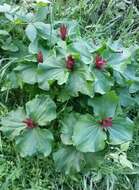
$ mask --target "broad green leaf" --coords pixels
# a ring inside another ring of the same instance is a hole
[[[5,36],[6,36],[10,34],[5,30],[0,30],[0,35]]]
[[[113,117],[115,114],[117,107],[119,103],[119,99],[117,95],[116,95],[114,91],[112,91],[104,95],[99,97],[95,97],[94,99],[90,99],[88,102],[89,105],[93,107],[95,115],[98,116],[100,116],[102,119],[108,117]]]
[[[78,39],[74,42],[73,43],[71,46],[71,50],[72,48],[73,50],[78,52],[80,54],[80,58],[83,63],[88,64],[92,64],[93,60],[93,58],[92,53],[93,53],[99,50],[101,47],[100,45],[96,45],[94,44],[92,39],[86,39],[80,38]]]
[[[76,123],[74,129],[72,139],[74,144],[79,151],[84,152],[96,152],[104,149],[105,147],[105,141],[107,137],[105,133],[100,126],[100,124],[96,122],[92,116],[88,114],[81,116],[80,117]]]
[[[120,40],[113,41],[110,39],[109,41],[108,39],[107,45],[112,51],[117,52],[122,52],[124,48],[121,42],[120,41]]]
[[[92,56],[89,50],[89,47],[87,46],[89,46],[86,40],[80,39],[81,40],[77,40],[77,41],[73,43],[73,49],[80,53],[81,60],[86,64],[90,64],[92,60]]]
[[[113,73],[113,77],[117,84],[121,85],[119,86],[124,86],[126,81],[125,80],[124,76],[120,73],[119,72],[114,70]]]
[[[137,75],[137,70],[138,70],[137,66],[133,65],[133,63],[128,65],[127,66],[123,74],[123,75],[126,79],[127,80],[133,81],[134,82],[138,82],[139,84],[139,77],[137,77],[138,73]]]
[[[11,73],[7,74],[6,79],[5,77],[4,84],[2,86],[1,91],[9,90],[10,89],[17,88],[22,86],[22,82],[18,76],[17,76],[15,72],[9,72]]]
[[[56,166],[59,170],[63,170],[66,174],[68,174],[72,172],[78,172],[82,169],[81,168],[84,164],[84,157],[82,153],[78,151],[73,147],[71,146],[67,146],[67,147],[59,149],[56,153],[53,154],[53,156]]]
[[[26,128],[26,124],[23,122],[26,118],[25,112],[24,112],[23,108],[20,108],[20,106],[17,110],[9,112],[7,116],[2,118],[1,121],[2,128],[1,126],[0,129],[0,130],[4,132],[4,133],[8,133],[6,134],[11,136],[11,138],[13,138],[19,135],[21,131],[25,129]]]
[[[30,53],[33,54],[37,54],[39,49],[38,40],[37,38],[36,40],[35,40],[32,42],[30,44],[28,48]]]
[[[52,99],[48,96],[44,95],[40,95],[38,96],[37,96],[32,100],[26,103],[26,112],[27,116],[33,119],[37,123],[41,126],[45,125],[49,122],[55,119],[56,117],[56,106]]]
[[[2,48],[2,49],[7,51],[16,52],[20,49],[17,47],[18,46],[13,43],[6,43],[0,47]]]
[[[35,22],[34,24],[36,28],[38,31],[39,36],[40,36],[44,39],[46,39],[52,42],[50,43],[53,44],[57,43],[57,38],[55,30],[53,29],[51,24],[46,24],[42,22]]]
[[[103,47],[103,43],[100,43],[98,39],[98,41],[94,40],[91,38],[87,39],[84,39],[84,43],[85,41],[86,46],[91,54],[96,52],[102,49]]]
[[[37,64],[35,63],[30,62],[26,62],[25,64],[20,63],[14,70],[15,71],[18,73],[21,78],[22,78],[23,82],[30,84],[35,84],[37,81]]]
[[[44,89],[44,90],[49,88],[48,82],[50,81],[57,80],[58,84],[61,85],[65,83],[68,79],[69,73],[66,67],[66,60],[64,60],[60,58],[51,57],[47,59],[44,63],[39,65],[38,76],[38,81],[40,88]]]
[[[73,144],[72,140],[73,130],[74,126],[77,121],[78,117],[78,114],[73,112],[69,113],[67,113],[61,121],[62,128],[61,131],[62,135],[61,133],[61,137],[63,144],[67,145],[71,145]]]
[[[11,6],[8,4],[4,3],[3,5],[0,5],[0,13],[5,13],[10,11],[11,10]]]
[[[115,118],[112,123],[112,127],[109,127],[108,130],[109,134],[109,138],[110,144],[115,145],[124,143],[128,141],[131,141],[132,140],[133,132],[133,123],[129,118],[123,119],[125,118]]]
[[[29,24],[28,26],[27,24],[26,30],[26,34],[30,41],[32,42],[36,39],[37,35],[37,31],[34,25],[33,24]]]
[[[110,53],[109,51],[108,55],[109,55],[107,60],[108,60],[109,65],[111,65],[111,67],[112,67],[116,70],[120,71],[120,68],[121,70],[123,66],[123,68],[127,68],[123,65],[125,65],[125,61],[129,61],[128,60],[131,56],[131,52],[127,49],[123,49],[122,51],[115,53]]]
[[[122,48],[120,45],[119,49],[116,44],[117,43],[113,44],[112,43],[113,48],[108,45],[106,45],[106,46],[101,52],[101,56],[105,59],[107,63],[107,67],[113,69],[113,71],[116,71],[122,74],[123,76],[124,74],[124,73],[127,67],[127,65],[131,63],[131,53],[130,49],[126,48]]]
[[[51,25],[50,24],[46,24],[42,22],[38,22],[34,23],[34,24],[36,28],[39,32],[39,35],[43,35],[43,36],[47,37],[51,35]]]
[[[129,89],[127,88],[122,88],[118,90],[119,92],[119,94],[120,104],[125,107],[128,106],[133,106],[135,104],[135,100],[131,95],[129,92]]]
[[[104,94],[110,90],[113,85],[113,81],[111,76],[110,75],[110,74],[105,72],[105,73],[101,71],[99,71],[95,69],[95,81],[94,86],[96,94],[97,93]]]
[[[49,14],[50,12],[49,11],[49,7],[45,6],[38,6],[36,12],[35,17],[35,21],[42,22],[43,21],[44,22],[46,18]]]
[[[94,78],[93,77],[89,71],[88,66],[86,65],[82,65],[81,63],[77,62],[77,64],[76,64],[74,69],[69,75],[68,81],[67,82],[65,86],[65,87],[69,92],[71,95],[72,96],[78,96],[78,94],[79,92],[83,94],[85,94],[91,97],[95,96],[94,95],[94,81],[93,83]]]
[[[41,129],[37,127],[38,128],[30,129],[26,130],[23,134],[16,139],[16,145],[17,149],[20,153],[21,156],[26,157],[24,156],[29,156],[33,155],[37,153],[41,153],[45,156],[47,156],[51,153],[52,147],[53,136],[51,132],[49,130],[45,129]]]
[[[139,81],[134,83],[130,86],[129,91],[131,93],[135,93],[139,91]]]

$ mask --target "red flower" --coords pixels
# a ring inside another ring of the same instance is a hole
[[[36,125],[31,118],[29,118],[24,121],[22,122],[25,123],[27,126],[27,128],[32,128],[30,129],[37,127],[37,123]]]
[[[63,41],[67,40],[66,39],[68,34],[68,30],[66,26],[64,25],[63,24],[60,28],[60,36]]]
[[[67,58],[66,63],[66,67],[70,70],[72,70],[75,63],[75,61],[73,57],[71,56],[73,55],[69,55]]]
[[[39,51],[37,55],[37,59],[38,63],[43,63],[43,55],[41,51]]]
[[[103,69],[106,63],[106,62],[103,58],[98,55],[97,55],[95,60],[95,64],[96,68],[101,70],[102,69]]]
[[[110,117],[106,118],[101,121],[100,122],[101,126],[105,128],[113,126],[112,125],[112,119],[113,118]]]

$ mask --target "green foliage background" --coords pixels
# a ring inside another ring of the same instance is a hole
[[[139,140],[138,119],[137,122],[137,127],[135,131],[133,143],[130,146],[128,153],[129,164],[124,155],[120,150],[115,151],[111,150],[111,154],[109,160],[101,167],[99,171],[93,171],[83,175],[79,174],[75,176],[66,176],[56,171],[53,165],[52,160],[48,158],[38,157],[24,159],[19,156],[15,150],[14,145],[2,136],[0,139],[0,189],[5,190],[18,190],[22,189],[39,190],[43,190],[47,189],[54,190],[58,189],[59,190],[99,190],[138,190],[139,188],[139,146]],[[139,38],[139,21],[138,16],[139,12],[138,1],[98,0],[81,0],[77,1],[73,0],[64,1],[53,1],[54,5],[51,14],[51,21],[63,18],[78,19],[80,24],[82,27],[82,36],[89,36],[102,39],[113,38],[114,40],[119,38],[123,41],[125,46],[128,46],[138,42]],[[8,112],[9,107],[13,108],[19,104],[20,105],[29,98],[26,94],[20,94],[16,92],[1,92],[0,97],[0,114],[3,115]],[[20,6],[31,6],[25,1],[6,1],[2,0],[0,4],[5,3],[19,3]],[[138,113],[139,107],[134,107],[129,111],[133,118]],[[132,171],[124,168],[123,164],[127,164],[129,167],[131,163],[137,168]],[[121,158],[122,164],[120,162],[119,157]],[[128,113],[128,109],[124,111]],[[122,150],[126,150],[125,146]],[[31,89],[26,88],[27,91]],[[20,33],[20,27],[19,30],[19,35]]]

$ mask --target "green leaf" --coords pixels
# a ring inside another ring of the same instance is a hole
[[[37,35],[37,31],[34,25],[32,24],[28,24],[25,31],[26,31],[26,34],[30,41],[32,42],[36,39]]]
[[[108,64],[116,70],[120,72],[120,71],[123,72],[123,69],[127,68],[126,67],[126,61],[128,61],[128,60],[131,56],[131,52],[127,49],[126,48],[121,51],[123,52],[111,53],[109,52],[108,60]]]
[[[0,35],[5,36],[6,36],[10,34],[5,30],[0,30]]]
[[[105,148],[105,143],[106,137],[107,137],[105,133],[100,126],[100,124],[96,122],[92,116],[88,114],[81,116],[80,117],[76,123],[75,125],[73,134],[72,139],[74,144],[79,151],[84,152],[94,152],[102,150]]]
[[[46,24],[42,22],[35,22],[34,24],[39,33],[38,33],[41,38],[49,40],[51,43],[52,44],[58,43],[57,42],[57,38],[55,30],[53,29],[51,24]]]
[[[89,47],[89,45],[86,40],[80,39],[81,40],[77,40],[77,41],[73,43],[73,49],[78,52],[80,53],[81,60],[86,64],[91,64],[92,60],[92,56],[89,50],[90,50]]]
[[[2,46],[1,47],[2,49],[7,51],[16,52],[20,49],[13,43],[6,43]]]
[[[133,132],[133,123],[129,118],[123,119],[125,118],[115,118],[112,123],[112,127],[109,127],[108,130],[109,134],[109,138],[110,144],[115,145],[124,143],[128,141],[131,141],[132,140]]]
[[[105,45],[106,47],[102,49],[101,54],[101,56],[105,59],[107,63],[107,67],[113,69],[111,70],[116,71],[123,75],[124,75],[124,73],[127,67],[127,65],[131,63],[131,56],[132,54],[130,49],[128,48],[124,48],[120,45],[118,41],[117,41],[110,44],[108,43]]]
[[[23,134],[16,139],[16,145],[17,149],[20,153],[20,155],[24,157],[26,156],[30,156],[37,153],[41,153],[45,156],[47,156],[51,153],[52,147],[53,136],[51,132],[50,131],[46,129],[34,128],[35,129],[30,129],[26,130]]]
[[[24,108],[19,107],[17,110],[9,112],[7,116],[2,118],[1,121],[2,128],[1,126],[0,129],[0,130],[7,134],[8,135],[12,138],[13,138],[19,135],[21,131],[25,129],[26,128],[26,124],[22,122],[26,119],[26,117],[25,113],[23,109]]]
[[[44,95],[40,95],[38,96],[37,96],[32,100],[26,103],[26,112],[28,116],[29,117],[33,119],[35,121],[41,126],[43,126],[47,124],[49,122],[55,119],[56,117],[56,106],[52,99],[48,96]]]
[[[8,4],[4,3],[3,5],[0,5],[0,13],[5,13],[10,11],[11,10],[11,6]]]
[[[89,71],[88,66],[86,65],[80,64],[82,63],[77,62],[74,69],[70,74],[67,82],[65,86],[66,90],[68,90],[71,96],[78,96],[78,94],[79,92],[83,94],[85,94],[91,97],[95,96],[94,95],[94,81],[93,83],[94,78],[93,77]]]
[[[109,41],[108,39],[107,46],[114,52],[122,52],[124,48],[120,41],[120,40],[113,41],[110,39]]]
[[[119,90],[119,94],[120,104],[125,107],[127,106],[131,106],[135,105],[135,98],[133,98],[129,92],[129,89],[127,88],[122,88],[120,89]]]
[[[57,80],[58,84],[61,85],[65,83],[67,81],[69,74],[68,69],[67,71],[65,60],[64,60],[60,58],[51,57],[47,59],[44,63],[39,65],[38,75],[38,79],[39,87],[45,90],[48,90],[49,87],[48,82],[50,81]]]
[[[15,71],[20,74],[18,75],[22,78],[23,82],[30,84],[34,84],[37,83],[37,64],[35,63],[30,62],[26,62],[25,64],[20,63],[14,70]]]
[[[5,77],[4,84],[2,86],[1,91],[9,90],[10,89],[17,88],[22,86],[22,82],[18,76],[17,76],[15,72],[9,72],[11,73],[7,74],[6,79]]]
[[[82,169],[81,168],[84,164],[84,157],[82,153],[78,151],[73,147],[71,146],[67,146],[67,147],[59,149],[56,153],[53,154],[53,156],[56,166],[59,170],[63,170],[66,174],[68,174],[72,172],[78,172]]]
[[[75,124],[78,118],[78,114],[73,112],[69,113],[67,113],[61,121],[62,128],[61,131],[62,135],[61,133],[61,137],[63,144],[67,145],[71,145],[73,144],[72,140],[73,130],[73,126],[74,128],[73,124]]]
[[[93,88],[95,88],[95,92],[97,93],[104,94],[110,90],[111,88],[112,85],[113,87],[113,82],[111,77],[110,74],[105,72],[105,73],[101,71],[99,71],[95,69],[95,84],[94,82],[95,87]]]
[[[32,42],[30,44],[28,48],[30,53],[33,54],[37,54],[39,49],[38,44],[38,39],[37,39]]]
[[[100,116],[102,119],[108,117],[113,117],[115,115],[116,109],[119,103],[119,99],[117,95],[116,95],[114,91],[112,91],[104,95],[99,97],[95,97],[94,99],[90,99],[88,102],[89,105],[93,107],[95,115],[98,116]]]
[[[139,81],[137,82],[135,82],[130,86],[129,91],[131,93],[137,93],[139,90]]]
[[[74,41],[73,43],[70,47],[75,53],[75,50],[78,54],[79,53],[81,61],[85,64],[92,64],[93,62],[93,58],[92,53],[93,53],[99,50],[101,47],[100,45],[96,45],[94,44],[92,39],[88,39],[78,38],[80,39],[76,39],[75,43]]]
[[[35,20],[40,22],[41,21],[42,22],[43,20],[44,22],[47,16],[48,14],[49,16],[49,8],[45,6],[38,6],[36,12],[35,16]]]

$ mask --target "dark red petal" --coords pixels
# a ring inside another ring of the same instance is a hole
[[[98,55],[97,54],[95,61],[95,65],[97,69],[103,69],[106,63],[106,62],[103,58]]]
[[[60,26],[60,35],[61,39],[65,41],[67,37],[68,33],[68,30],[66,26],[65,25],[61,25],[63,26]]]
[[[37,127],[37,124],[33,122],[34,121],[30,118],[28,118],[22,122],[25,123],[27,127],[28,128],[32,128],[30,129],[35,128]]]
[[[37,55],[37,59],[38,63],[43,63],[43,55],[41,51],[39,51]]]
[[[74,66],[75,62],[74,58],[70,55],[67,57],[66,63],[66,67],[70,70],[72,70]]]
[[[113,118],[109,117],[107,118],[106,118],[100,121],[101,126],[105,128],[113,126],[112,125],[112,119]]]

